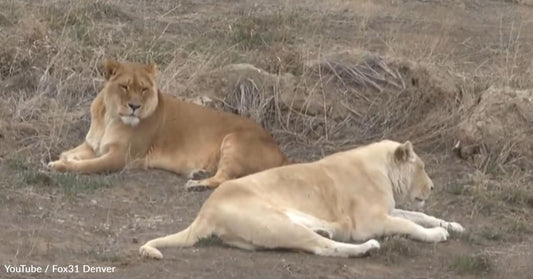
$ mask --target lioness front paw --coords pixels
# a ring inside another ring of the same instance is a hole
[[[186,184],[185,185],[186,190],[189,191],[194,191],[196,192],[208,190],[211,188],[209,186],[202,184],[202,181],[196,180],[188,180]]]
[[[434,228],[426,229],[426,238],[425,240],[429,242],[437,242],[446,241],[449,236],[449,234],[447,230],[441,227],[436,227]]]
[[[465,231],[465,228],[458,223],[454,222],[445,222],[440,224],[440,226],[444,228],[450,232],[454,232],[461,233]]]
[[[198,180],[208,178],[210,174],[207,170],[203,169],[199,169],[195,170],[190,173],[189,174],[187,178],[188,178],[191,180]]]
[[[465,230],[463,226],[458,223],[454,222],[447,222],[441,225],[441,226],[449,231],[461,233]]]
[[[145,245],[144,245],[139,248],[139,254],[143,257],[147,258],[151,258],[159,260],[163,258],[163,256],[161,252],[157,249],[156,248]]]
[[[362,245],[367,245],[367,251],[373,250],[376,249],[380,249],[380,245],[378,241],[374,239],[370,239],[372,240],[369,240]]]
[[[47,166],[50,170],[59,172],[63,172],[67,171],[67,162],[60,160],[56,160],[58,161],[49,162]]]

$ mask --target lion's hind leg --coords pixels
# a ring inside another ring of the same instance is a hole
[[[219,159],[215,175],[207,179],[197,180],[192,179],[187,182],[186,186],[187,190],[198,191],[215,188],[225,181],[274,167],[279,166],[288,162],[287,158],[281,152],[273,139],[265,135],[258,135],[252,132],[236,132],[227,134],[222,141],[219,152]]]
[[[219,213],[217,220],[217,235],[227,244],[248,250],[257,248],[268,249],[283,249],[298,250],[325,256],[350,257],[360,256],[373,249],[379,248],[379,243],[375,240],[370,240],[362,244],[351,244],[339,242],[323,237],[307,227],[299,223],[292,220],[282,210],[278,210],[267,204],[255,200],[244,203],[239,203],[234,205],[221,207]]]
[[[339,231],[340,227],[338,224],[326,221],[304,213],[296,210],[285,210],[284,212],[289,218],[292,222],[300,224],[308,228],[318,234],[324,237],[331,239],[341,239],[346,240]]]

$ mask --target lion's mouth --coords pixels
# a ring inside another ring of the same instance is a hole
[[[417,197],[415,197],[414,201],[415,199],[414,206],[417,208],[422,208],[425,204],[425,200],[421,198]]]
[[[122,116],[120,117],[122,122],[127,125],[134,126],[136,126],[139,122],[139,118],[137,116],[133,115],[128,115],[126,116]]]

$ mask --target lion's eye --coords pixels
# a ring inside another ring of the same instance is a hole
[[[122,85],[121,83],[120,87],[122,90],[127,91],[128,90],[128,86],[126,85]]]
[[[142,94],[144,94],[148,93],[149,89],[150,88],[143,88],[142,90]]]

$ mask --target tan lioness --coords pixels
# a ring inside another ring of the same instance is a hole
[[[63,152],[58,160],[48,164],[54,171],[69,171],[85,173],[93,173],[122,170],[125,166],[147,168],[159,168],[187,175],[191,178],[185,186],[190,189],[214,188],[226,180],[285,164],[288,162],[271,136],[261,127],[251,120],[232,114],[181,101],[174,97],[160,92],[155,81],[155,64],[147,65],[132,63],[121,63],[107,59],[104,64],[105,85],[91,105],[91,125],[84,142],[76,148]],[[192,180],[202,173],[215,173],[212,177],[201,180]]]
[[[347,257],[361,255],[372,249],[381,247],[376,240],[370,238],[382,235],[404,234],[421,241],[438,242],[446,240],[449,235],[447,230],[460,232],[464,230],[460,224],[447,222],[418,212],[395,209],[396,202],[409,201],[422,206],[433,188],[433,183],[424,170],[424,164],[414,151],[410,141],[401,144],[393,141],[386,140],[370,145],[331,155],[317,162],[291,165],[268,170],[224,183],[211,194],[190,226],[181,232],[149,241],[139,249],[142,256],[159,259],[163,257],[158,247],[190,247],[201,239],[213,235],[218,236],[223,242],[239,248],[253,250],[257,248],[283,248],[301,250],[319,255]],[[367,241],[361,244],[342,243],[349,241]]]

